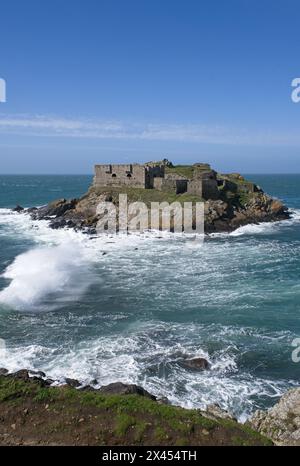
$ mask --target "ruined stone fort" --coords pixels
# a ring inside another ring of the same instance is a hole
[[[155,189],[167,192],[173,192],[177,194],[187,193],[205,199],[217,199],[219,196],[217,173],[211,169],[210,164],[198,163],[193,165],[190,177],[182,176],[171,169],[164,163],[151,162],[146,164],[117,164],[95,165],[94,187],[114,187],[118,188],[127,187],[147,189]]]

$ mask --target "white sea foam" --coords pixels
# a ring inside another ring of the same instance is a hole
[[[242,226],[231,232],[227,233],[211,233],[209,236],[216,238],[229,237],[236,237],[246,235],[267,235],[279,233],[281,232],[282,228],[290,227],[296,225],[300,223],[300,209],[294,209],[290,210],[291,218],[289,219],[272,222],[262,222],[255,224],[249,224]]]
[[[232,342],[243,337],[270,345],[291,340],[289,334],[226,325],[194,324],[188,321],[182,325],[163,322],[145,323],[158,304],[161,312],[172,314],[176,300],[184,303],[182,312],[188,313],[197,306],[199,313],[218,312],[219,307],[230,316],[226,303],[230,303],[230,312],[238,307],[239,317],[250,309],[242,307],[241,298],[250,296],[249,305],[255,307],[255,298],[261,303],[277,295],[282,299],[282,290],[273,286],[268,290],[265,283],[262,290],[259,283],[238,281],[254,272],[248,268],[263,264],[271,277],[278,262],[292,260],[296,254],[282,249],[284,244],[247,242],[247,252],[244,242],[229,241],[231,236],[255,235],[293,225],[300,220],[299,210],[290,221],[244,227],[235,233],[228,235],[228,241],[210,240],[188,257],[183,244],[184,238],[172,234],[147,232],[143,235],[128,235],[91,237],[71,230],[51,230],[46,221],[33,221],[27,214],[16,214],[3,208],[0,212],[0,235],[16,235],[20,240],[27,239],[30,251],[19,256],[6,269],[4,276],[8,281],[7,287],[0,293],[0,300],[15,309],[28,310],[52,309],[65,298],[75,302],[92,282],[90,267],[100,267],[96,273],[97,281],[102,274],[109,277],[112,292],[127,297],[130,292],[139,297],[139,289],[144,294],[141,306],[147,301],[147,315],[134,316],[134,323],[126,325],[127,333],[112,332],[108,335],[99,334],[76,341],[53,341],[49,343],[43,338],[39,341],[9,345],[4,359],[0,364],[13,371],[25,367],[44,370],[49,376],[63,382],[65,376],[77,378],[85,384],[96,378],[99,386],[116,381],[141,384],[153,394],[166,396],[174,403],[188,407],[203,407],[209,403],[216,403],[235,412],[242,420],[255,407],[259,397],[271,398],[278,396],[294,382],[259,377],[239,368],[239,349]],[[211,370],[200,373],[187,371],[179,363],[183,356],[204,356],[211,362]],[[116,313],[105,316],[101,308],[92,311],[111,325],[114,320],[127,318],[130,310],[127,306],[124,317],[121,307]],[[221,344],[218,349],[208,350],[204,339]],[[71,325],[80,327],[83,317],[76,315]],[[211,288],[214,283],[213,310]]]
[[[92,276],[89,270],[88,265],[82,255],[80,250],[71,245],[62,245],[49,247],[36,248],[20,255],[7,268],[3,275],[4,278],[10,280],[10,284],[5,289],[0,292],[0,301],[1,303],[19,310],[38,310],[43,309],[43,304],[49,295],[53,295],[52,300],[51,308],[58,307],[67,302],[71,295],[74,301],[83,293],[92,281]],[[47,303],[47,309],[49,309],[49,303]]]
[[[83,385],[91,383],[96,387],[119,381],[138,384],[143,386],[156,396],[166,396],[172,403],[189,408],[203,408],[211,403],[217,403],[232,412],[244,421],[251,411],[257,407],[257,397],[275,398],[280,396],[290,386],[296,385],[297,382],[255,377],[250,372],[238,370],[237,359],[238,354],[233,346],[227,346],[210,354],[197,344],[198,326],[175,324],[171,326],[163,322],[151,322],[125,335],[115,334],[87,340],[70,347],[62,344],[57,347],[49,347],[38,345],[30,345],[9,349],[4,361],[0,359],[0,363],[12,371],[25,367],[35,370],[44,370],[49,376],[63,384],[65,377],[77,378]],[[211,370],[199,372],[186,370],[180,363],[186,357],[206,357],[211,364]],[[182,341],[176,342],[166,336],[165,331],[169,337],[174,333],[181,336]],[[220,334],[216,333],[215,338],[220,338]]]

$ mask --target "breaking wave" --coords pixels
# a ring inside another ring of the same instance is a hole
[[[184,239],[175,235],[147,233],[140,235],[91,237],[71,230],[51,230],[46,221],[33,222],[27,214],[16,214],[6,209],[0,209],[0,239],[12,238],[22,248],[6,266],[1,278],[0,306],[24,312],[13,312],[2,327],[6,332],[7,347],[5,358],[0,358],[0,364],[13,371],[25,367],[46,372],[48,376],[63,382],[65,376],[76,378],[83,384],[92,383],[97,386],[117,381],[140,384],[155,395],[166,396],[171,402],[187,407],[203,408],[207,403],[218,403],[244,420],[255,408],[268,406],[289,387],[296,385],[289,366],[290,344],[295,335],[288,330],[280,331],[281,319],[288,315],[288,322],[296,322],[299,288],[293,278],[298,266],[300,247],[298,241],[278,241],[279,233],[300,223],[300,211],[295,211],[290,221],[245,226],[228,235],[208,238],[201,248],[191,251],[183,247]],[[189,371],[180,364],[182,357],[205,357],[211,363],[211,370],[202,372]],[[2,311],[0,315],[0,327],[6,316]],[[285,281],[290,270],[290,276],[288,288]],[[59,307],[61,312],[51,312]]]
[[[2,277],[10,281],[9,285],[0,292],[0,303],[4,304],[15,309],[29,311],[42,310],[43,308],[52,309],[60,307],[69,301],[78,299],[89,286],[93,280],[89,265],[83,257],[82,253],[78,249],[71,245],[62,245],[58,246],[46,247],[33,249],[18,256],[7,268]]]

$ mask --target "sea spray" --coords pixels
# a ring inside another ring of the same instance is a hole
[[[17,214],[5,209],[0,210],[0,264],[3,272],[25,248],[46,246],[55,251],[60,244],[62,253],[72,243],[71,254],[82,261],[81,275],[71,275],[69,284],[60,291],[45,294],[31,306],[26,304],[28,310],[52,309],[53,304],[57,305],[56,296],[67,301],[57,312],[1,312],[4,307],[0,302],[0,335],[6,342],[6,356],[0,358],[0,365],[14,371],[25,367],[43,371],[50,377],[64,384],[64,377],[76,378],[86,385],[92,383],[95,387],[118,381],[142,385],[153,394],[167,397],[172,403],[195,408],[203,407],[210,403],[217,403],[242,419],[256,409],[270,407],[285,390],[299,384],[299,365],[292,361],[292,341],[300,335],[299,318],[299,211],[294,212],[293,218],[283,222],[257,225],[239,231],[240,235],[222,234],[218,238],[210,237],[190,255],[181,236],[177,241],[168,234],[148,232],[141,236],[133,235],[110,238],[104,236],[92,237],[70,229],[50,230],[47,221],[34,221],[25,213]],[[210,371],[189,371],[180,364],[180,353],[189,357],[204,355],[211,363]],[[100,284],[91,286],[83,296],[78,297],[77,287],[81,277],[86,280],[90,267]],[[293,208],[299,207],[299,177],[295,177],[295,188],[287,204]],[[1,278],[0,285],[4,290],[13,282],[13,278]],[[45,189],[45,179],[41,177],[41,190]],[[294,178],[289,176],[289,186]]]
[[[75,300],[81,296],[91,284],[93,280],[90,265],[86,261],[80,249],[74,245],[58,245],[60,246],[42,247],[33,249],[16,257],[14,261],[9,265],[2,276],[10,282],[6,288],[0,292],[0,302],[11,308],[28,311],[51,309],[59,307],[70,300]],[[52,298],[50,302],[50,295]]]

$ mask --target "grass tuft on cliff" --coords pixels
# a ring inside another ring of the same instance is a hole
[[[189,410],[169,405],[161,404],[139,395],[103,395],[96,391],[80,391],[68,386],[54,387],[43,386],[42,381],[33,379],[27,380],[17,379],[12,376],[0,376],[0,406],[1,412],[0,445],[145,445],[272,445],[271,441],[247,427],[230,420],[212,420],[205,417],[197,410]]]

